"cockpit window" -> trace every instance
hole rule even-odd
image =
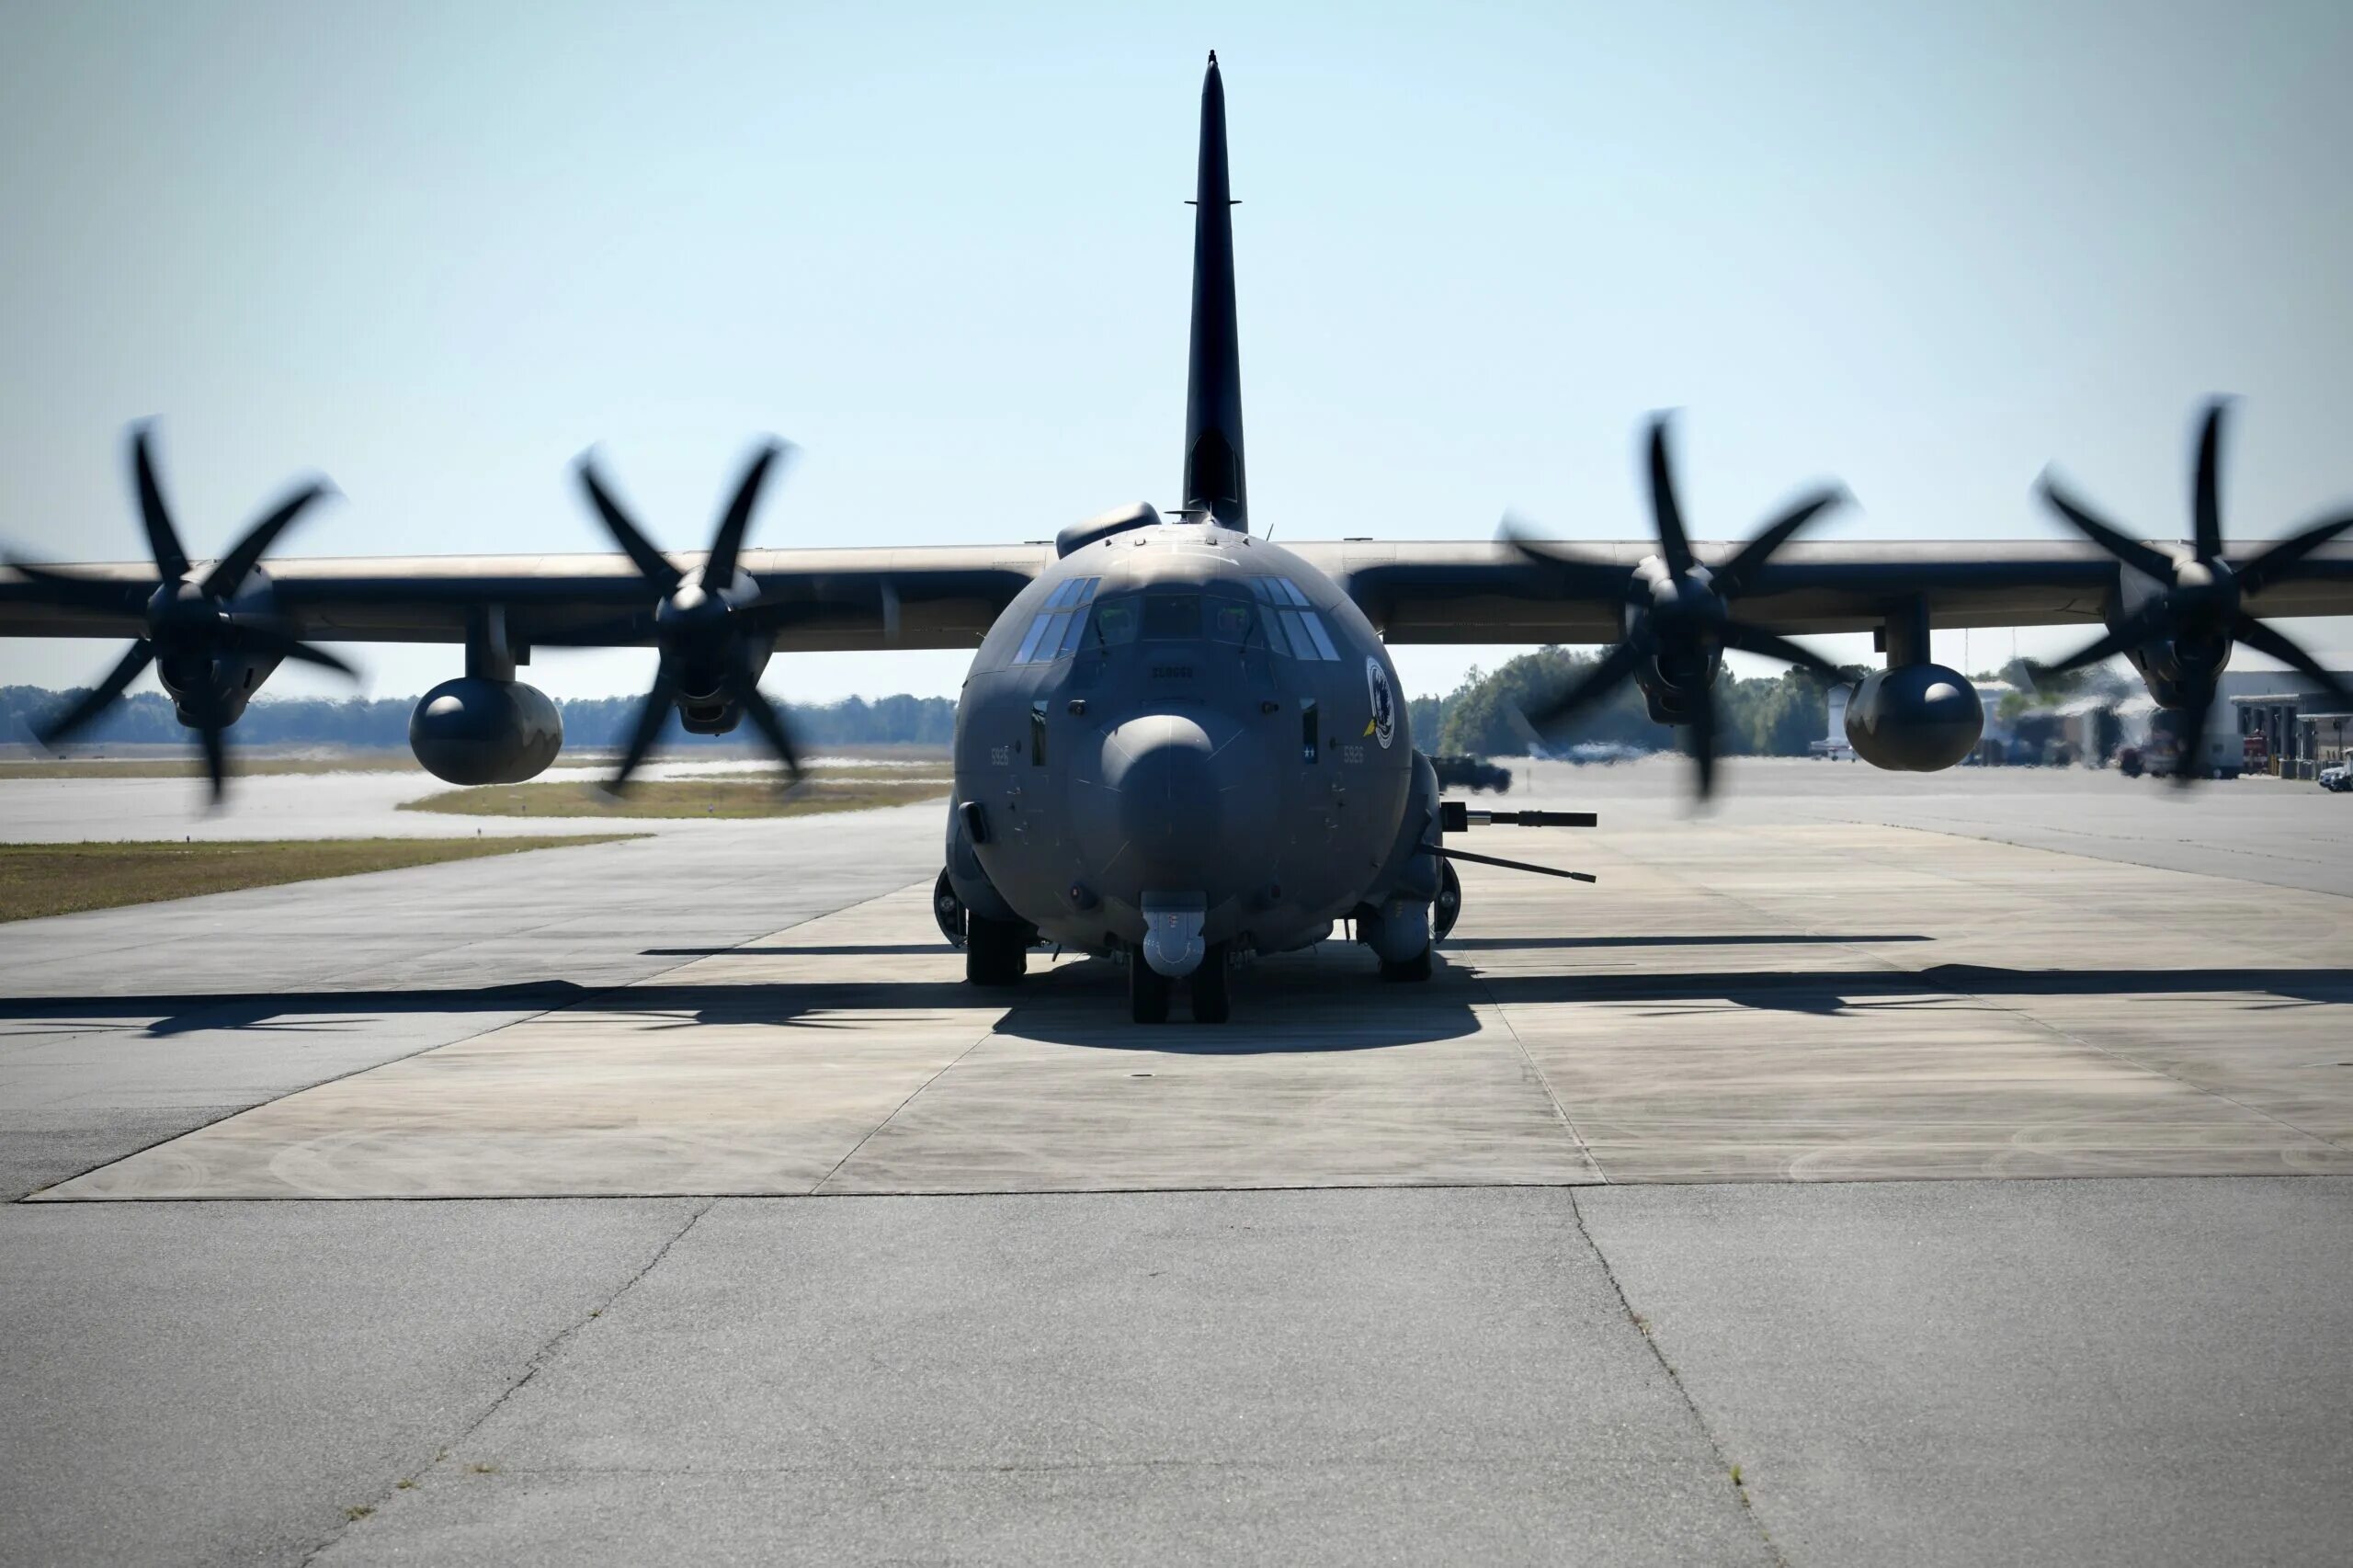
[[[1311,608],[1290,608],[1294,594],[1302,606],[1307,601],[1287,579],[1250,578],[1256,603],[1224,596],[1214,587],[1205,594],[1149,591],[1109,597],[1072,611],[1056,611],[1042,617],[1036,647],[1026,651],[1015,663],[1044,661],[1086,646],[1117,647],[1141,641],[1185,641],[1204,637],[1231,646],[1264,646],[1284,655],[1310,661],[1336,661],[1338,651],[1319,614]]]
[[[1147,641],[1169,641],[1197,639],[1202,634],[1200,596],[1190,594],[1147,594],[1144,597],[1142,610],[1142,638]]]
[[[1312,609],[1278,608],[1267,606],[1259,609],[1269,643],[1277,652],[1306,661],[1337,661],[1338,651],[1319,614]]]
[[[1282,577],[1255,576],[1248,579],[1253,594],[1263,601],[1279,606],[1285,606],[1304,609],[1310,608],[1311,602],[1292,580]]]
[[[1106,646],[1121,646],[1135,642],[1142,628],[1138,597],[1133,595],[1099,601],[1093,608],[1093,640]]]
[[[1015,665],[1050,662],[1074,652],[1086,623],[1086,607],[1093,600],[1100,577],[1073,577],[1057,585],[1031,622],[1011,663]]]
[[[1254,642],[1253,631],[1256,622],[1256,612],[1249,602],[1216,597],[1209,600],[1208,623],[1209,635],[1216,642],[1245,646]]]

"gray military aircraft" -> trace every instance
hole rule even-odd
[[[746,720],[797,772],[790,719],[758,687],[774,653],[978,646],[960,700],[938,918],[976,985],[1016,984],[1041,942],[1124,960],[1135,1020],[1164,1021],[1181,981],[1197,1021],[1226,1019],[1233,961],[1317,943],[1346,920],[1389,980],[1421,981],[1461,906],[1453,859],[1495,860],[1449,844],[1475,815],[1441,799],[1430,762],[1417,751],[1387,647],[1406,642],[1611,643],[1598,667],[1529,718],[1541,730],[1631,680],[1657,721],[1681,727],[1704,795],[1717,757],[1712,686],[1729,648],[1842,676],[1790,634],[1873,630],[1888,665],[1861,682],[1847,710],[1854,749],[1880,767],[1934,771],[1973,750],[1984,717],[1969,679],[1929,660],[1931,628],[2104,623],[2105,631],[2060,668],[2125,653],[2159,699],[2201,725],[2223,665],[2241,642],[2283,660],[2353,703],[2311,656],[2257,617],[2353,613],[2352,513],[2246,554],[2225,551],[2218,510],[2221,404],[2208,411],[2193,471],[2193,539],[2187,548],[2134,540],[2045,476],[2043,496],[2089,542],[1805,544],[1794,536],[1844,497],[1834,488],[1803,495],[1745,543],[1693,543],[1680,516],[1665,421],[1654,420],[1646,445],[1654,540],[1567,548],[1511,532],[1496,544],[1347,541],[1279,547],[1251,528],[1246,493],[1223,94],[1211,54],[1201,107],[1182,507],[1170,515],[1139,504],[1063,529],[1051,548],[752,551],[748,525],[781,446],[758,447],[705,554],[667,555],[648,540],[588,458],[577,476],[620,556],[292,561],[264,567],[270,546],[327,489],[306,483],[200,571],[172,523],[143,426],[131,439],[134,486],[153,565],[15,566],[0,582],[0,635],[135,637],[115,669],[41,733],[60,742],[103,712],[150,664],[204,746],[216,793],[228,772],[223,733],[281,660],[349,668],[316,642],[386,641],[462,644],[465,674],[426,693],[411,720],[412,747],[427,769],[458,785],[522,780],[547,767],[563,743],[554,705],[516,676],[539,646],[652,645],[658,664],[614,784],[625,787],[675,710],[691,733],[726,733]],[[1591,818],[1535,812],[1474,817],[1571,825]]]

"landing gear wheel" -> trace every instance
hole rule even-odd
[[[1432,950],[1426,946],[1414,959],[1399,961],[1381,960],[1380,967],[1380,978],[1386,983],[1422,983],[1431,979],[1433,965]]]
[[[1441,881],[1440,890],[1432,908],[1433,943],[1444,940],[1450,933],[1459,919],[1461,908],[1461,888],[1460,879],[1451,861],[1441,859],[1439,863]]]
[[[1167,1021],[1174,983],[1151,969],[1140,952],[1131,953],[1129,966],[1129,990],[1131,1021],[1138,1024],[1161,1024]]]
[[[961,949],[965,946],[967,936],[967,910],[954,889],[948,871],[944,868],[936,881],[933,892],[933,914],[942,935],[951,947]]]
[[[1026,973],[1026,959],[1031,933],[1026,925],[991,920],[973,914],[966,915],[965,978],[970,984],[995,988],[1018,985]]]
[[[1199,965],[1191,976],[1189,984],[1191,1017],[1199,1024],[1222,1024],[1229,1021],[1231,1013],[1230,979],[1227,944],[1221,942],[1209,946]]]

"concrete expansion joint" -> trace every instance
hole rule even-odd
[[[425,1477],[447,1465],[452,1456],[494,1418],[506,1404],[538,1378],[590,1324],[599,1319],[656,1268],[671,1251],[719,1201],[715,1197],[699,1199],[679,1225],[661,1241],[643,1263],[582,1314],[559,1329],[528,1358],[519,1373],[447,1443],[438,1445],[433,1459],[419,1471],[399,1476],[369,1505],[347,1509],[346,1520],[314,1546],[302,1559],[303,1568],[320,1561],[356,1525],[372,1515],[397,1493],[416,1488]]]
[[[1649,1319],[1634,1310],[1611,1262],[1586,1225],[1576,1188],[1565,1188],[1578,1235],[1592,1254],[1629,1324],[1639,1335],[1687,1412],[1705,1444],[1715,1468],[1733,1488],[1743,1517],[1755,1530],[1771,1562],[1781,1568],[1790,1568],[1790,1562],[1755,1508],[1739,1464],[1731,1460],[1720,1438],[1663,1348]]]

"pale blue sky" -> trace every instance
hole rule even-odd
[[[1741,534],[1801,482],[1838,474],[1864,505],[1830,531],[1922,538],[2047,535],[2028,486],[2051,458],[2140,532],[2181,531],[2188,420],[2211,389],[2245,394],[2225,500],[2234,537],[2272,535],[2352,494],[2353,6],[2125,5],[1293,7],[1013,7],[0,4],[0,540],[56,559],[131,559],[140,549],[120,469],[124,422],[162,414],[166,472],[192,549],[216,550],[290,474],[324,469],[349,496],[294,537],[290,554],[602,549],[565,468],[593,440],[666,543],[699,544],[750,436],[773,429],[804,450],[757,526],[763,544],[1035,540],[1111,504],[1177,500],[1195,111],[1204,51],[1219,50],[1229,90],[1254,520],[1281,539],[1489,537],[1507,506],[1573,537],[1639,535],[1633,431],[1651,407],[1685,406],[1686,503],[1703,536]],[[963,654],[781,658],[767,683],[783,696],[954,690]],[[642,651],[541,656],[530,677],[559,696],[639,688],[651,665]],[[0,642],[0,681],[86,682],[111,654],[100,644]],[[457,670],[455,650],[369,649],[374,692],[415,692]],[[1400,650],[1409,688],[1438,690],[1496,650]],[[2346,660],[2353,627],[2296,627]],[[1978,633],[1970,664],[2007,657],[2009,634]]]

